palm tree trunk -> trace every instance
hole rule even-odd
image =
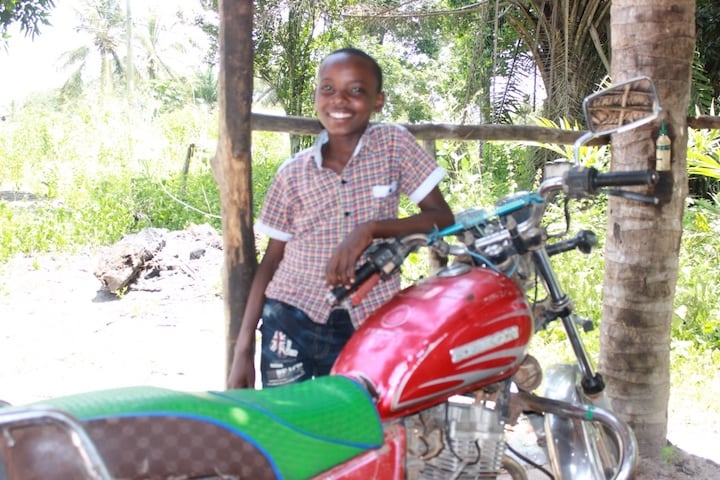
[[[609,201],[608,230],[605,251],[606,266],[604,288],[603,320],[601,326],[600,369],[606,379],[613,408],[631,423],[638,438],[641,455],[647,458],[657,458],[666,444],[669,386],[670,330],[677,277],[684,202],[687,192],[686,152],[687,138],[686,114],[690,96],[691,67],[695,43],[695,0],[613,0],[611,10],[612,78],[615,83],[640,75],[647,75],[655,81],[663,111],[662,116],[673,140],[671,173],[674,180],[664,204],[656,207],[614,197]],[[639,130],[613,136],[612,170],[655,168],[655,141],[660,123]]]

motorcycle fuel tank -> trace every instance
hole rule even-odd
[[[331,373],[355,378],[365,383],[377,394],[377,405],[382,421],[411,414],[445,400],[450,396],[476,390],[512,375],[523,361],[532,333],[532,320],[530,308],[520,288],[505,275],[489,269],[457,265],[403,290],[369,317],[350,339],[335,363]]]

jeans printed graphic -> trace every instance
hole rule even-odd
[[[261,351],[260,370],[263,387],[279,386],[328,374],[341,350],[354,331],[354,327],[346,310],[334,310],[328,319],[328,324],[319,324],[313,321],[303,312],[295,307],[273,299],[266,299],[263,309],[261,331]]]
[[[293,343],[282,331],[276,330],[272,337],[270,345],[270,349],[272,352],[276,352],[279,357],[298,357],[298,351],[292,348]]]

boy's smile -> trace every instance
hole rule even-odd
[[[335,112],[330,112],[328,115],[333,118],[335,119],[339,119],[350,118],[352,115],[349,113]]]
[[[371,64],[361,57],[345,53],[340,53],[329,56],[321,65],[318,76],[318,85],[315,91],[315,109],[320,121],[330,136],[350,136],[359,138],[365,130],[372,114],[380,110],[384,102],[384,94],[379,91],[378,80]]]

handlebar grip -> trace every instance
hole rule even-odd
[[[367,261],[355,270],[355,280],[349,287],[343,286],[335,286],[328,295],[328,301],[333,304],[340,303],[369,279],[378,271],[377,267],[374,263]]]
[[[546,253],[551,256],[577,249],[586,254],[590,253],[593,247],[597,245],[598,241],[596,234],[589,230],[581,230],[573,238],[546,245]]]
[[[592,180],[592,185],[594,189],[605,187],[634,186],[653,185],[657,183],[659,179],[659,174],[654,170],[641,170],[637,171],[626,171],[602,173],[597,173]]]
[[[577,240],[578,239],[574,238],[569,239],[546,245],[545,249],[548,256],[552,256],[572,250],[577,246]]]

